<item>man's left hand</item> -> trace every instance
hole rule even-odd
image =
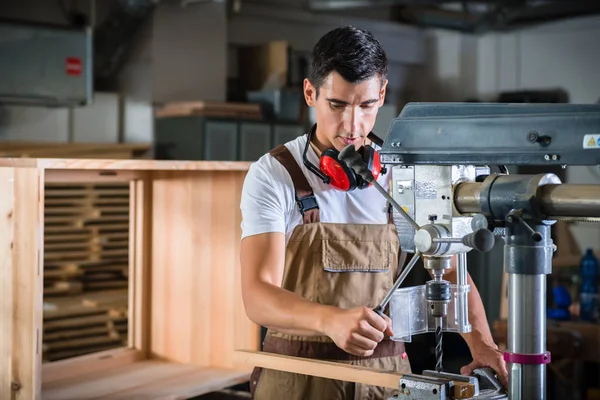
[[[504,387],[508,389],[508,373],[505,361],[504,360],[502,351],[498,350],[497,346],[491,346],[488,344],[481,344],[472,352],[473,360],[470,364],[461,368],[460,373],[464,375],[471,375],[474,369],[485,367],[490,367],[495,371]]]

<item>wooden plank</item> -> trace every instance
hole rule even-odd
[[[232,353],[239,343],[250,343],[249,348],[258,348],[260,328],[249,321],[246,315],[234,312],[243,307],[239,286],[234,286],[239,268],[237,249],[239,238],[237,227],[240,223],[239,214],[235,210],[239,208],[239,185],[245,173],[217,172],[206,174],[160,172],[154,175],[152,211],[152,325],[152,353],[170,360],[202,366],[234,367]],[[245,322],[235,322],[236,317]]]
[[[241,350],[234,351],[234,358],[236,362],[250,366],[256,366],[271,369],[343,381],[360,383],[384,387],[394,389],[398,389],[399,379],[404,375],[400,373],[334,362],[287,356],[259,351]]]
[[[13,281],[15,289],[13,293],[13,337],[18,338],[13,353],[13,381],[20,388],[16,393],[13,400],[36,399],[40,397],[41,381],[40,379],[43,311],[41,306],[43,299],[43,277],[42,273],[43,241],[42,231],[43,217],[43,171],[30,168],[14,170],[14,244],[12,249],[13,265]]]
[[[188,363],[194,362],[200,366],[210,366],[210,314],[211,272],[215,268],[200,268],[199,262],[205,265],[212,265],[210,229],[210,194],[212,178],[207,174],[160,172],[153,175],[152,222],[152,257],[151,296],[153,304],[151,319],[152,354],[173,361]],[[179,210],[175,214],[168,210]]]
[[[133,160],[91,159],[71,159],[49,158],[40,159],[30,158],[0,158],[0,167],[31,168],[40,168],[48,170],[56,169],[61,170],[80,170],[107,171],[131,170],[148,171],[247,171],[252,162],[242,161],[191,161],[143,160],[139,159]]]
[[[43,383],[46,384],[59,380],[68,379],[72,379],[85,374],[94,374],[106,370],[111,370],[140,361],[145,357],[139,350],[127,348],[118,348],[91,354],[43,364],[42,369],[42,375]]]
[[[102,171],[70,170],[50,169],[46,175],[46,183],[67,183],[75,181],[96,182],[100,183],[109,182],[120,182],[137,179],[141,179],[146,174],[142,171]]]
[[[12,255],[14,218],[13,219],[14,195],[14,170],[9,168],[0,169],[0,189],[2,193],[0,197],[0,328],[0,399],[12,399],[12,363],[14,347],[13,340],[13,299],[14,295],[13,288],[13,259]]]
[[[249,380],[249,370],[239,371],[235,370],[204,368],[155,360],[145,360],[138,362],[62,380],[46,383],[43,388],[43,400],[70,400],[113,399],[117,400],[142,399],[185,399],[234,385]]]
[[[121,206],[129,204],[127,198],[61,198],[49,198],[44,200],[47,207],[62,206],[92,206],[111,205],[109,206],[121,205]]]
[[[129,334],[128,341],[130,347],[140,350],[143,354],[150,355],[150,295],[151,291],[150,280],[151,273],[150,268],[152,224],[152,182],[147,175],[144,180],[138,180],[130,182],[130,194],[129,261],[129,314],[130,318],[128,330]]]
[[[233,370],[214,368],[205,368],[199,367],[187,373],[180,374],[129,390],[103,398],[104,399],[116,399],[120,400],[141,399],[185,400],[216,391],[249,381],[251,371],[247,370]]]
[[[130,159],[143,156],[150,150],[152,144],[145,144],[105,143],[75,143],[35,142],[22,142],[15,141],[0,143],[0,157],[18,157],[41,158],[45,157],[84,158],[92,159],[95,158],[101,158]]]
[[[138,150],[141,151],[147,150],[152,145],[144,143],[79,143],[75,142],[67,143],[48,142],[38,141],[23,141],[13,140],[11,141],[4,141],[0,142],[0,151],[38,149],[51,149],[64,148],[84,150],[91,150],[95,149],[108,150],[112,150],[116,149],[134,151]]]
[[[128,295],[127,290],[115,290],[109,291],[83,294],[66,298],[45,299],[44,304],[44,321],[84,315],[96,314],[107,311],[115,307],[121,308],[126,306],[128,302]]]
[[[154,114],[156,118],[193,116],[204,116],[232,118],[262,119],[262,114],[260,104],[250,103],[215,102],[205,101],[193,101],[191,102],[174,102],[165,104],[155,110]]]

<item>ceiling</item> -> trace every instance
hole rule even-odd
[[[395,21],[410,25],[429,28],[443,28],[468,33],[483,33],[491,31],[505,31],[568,18],[600,14],[600,1],[580,0],[480,0],[450,1],[438,0],[307,0],[306,5],[312,12],[329,12],[333,11],[371,9],[378,7],[388,7],[391,11],[391,19]]]

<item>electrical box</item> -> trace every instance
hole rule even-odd
[[[0,104],[13,104],[58,107],[70,107],[91,104],[93,92],[92,33],[91,28],[77,29],[67,27],[15,22],[0,20]]]

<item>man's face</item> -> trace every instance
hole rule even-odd
[[[315,87],[305,78],[304,85],[304,92],[306,101],[309,106],[315,107],[317,127],[316,136],[316,146],[322,151],[327,148],[335,148],[340,151],[349,144],[354,144],[357,150],[363,145],[366,137],[374,125],[379,107],[383,105],[387,80],[382,83],[380,77],[375,76],[354,85],[344,79],[337,72],[331,72],[325,79],[319,90],[318,98]]]

